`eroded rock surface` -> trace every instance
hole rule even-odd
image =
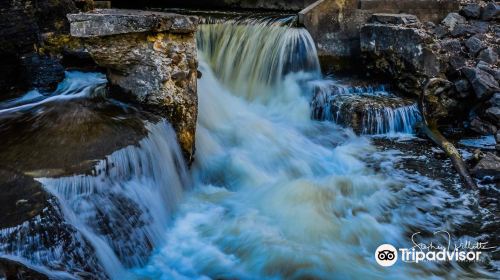
[[[197,60],[195,36],[198,21],[196,17],[191,17],[168,13],[127,10],[105,9],[92,12],[68,15],[71,26],[71,34],[76,37],[84,38],[83,43],[94,60],[98,65],[107,69],[108,79],[112,85],[125,95],[132,98],[137,102],[169,119],[177,132],[178,138],[186,158],[190,161],[194,152],[194,140],[197,112]]]
[[[377,20],[376,16],[361,28],[361,47],[367,66],[372,72],[391,77],[398,88],[410,96],[418,97],[426,83],[431,78],[443,78],[446,82],[431,90],[432,94],[426,95],[427,112],[434,119],[444,123],[463,121],[469,121],[470,130],[484,134],[495,134],[499,126],[492,115],[493,109],[487,110],[492,106],[488,101],[499,90],[499,62],[498,55],[500,51],[498,38],[500,27],[494,15],[486,20],[480,20],[482,14],[487,13],[499,4],[479,2],[466,5],[460,11],[452,12],[439,24],[426,23],[420,25],[399,20],[402,16],[398,14],[392,15],[394,20]]]

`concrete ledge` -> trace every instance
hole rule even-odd
[[[170,13],[117,9],[98,9],[91,12],[67,15],[70,25],[71,31],[71,35],[75,37],[96,37],[130,33],[157,32],[167,32],[175,34],[192,33],[196,32],[198,20],[197,17],[187,16]]]

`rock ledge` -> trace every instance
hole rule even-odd
[[[95,37],[121,34],[132,33],[138,33],[151,31],[154,32],[166,32],[178,34],[195,32],[197,27],[197,18],[170,13],[133,10],[109,9],[98,9],[91,12],[75,14],[70,14],[67,16],[70,23],[71,31],[71,35],[75,37]]]

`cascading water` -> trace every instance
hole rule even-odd
[[[417,105],[413,102],[402,99],[395,96],[386,91],[384,87],[353,87],[343,86],[333,81],[316,82],[316,92],[311,103],[313,110],[313,119],[333,121],[339,124],[345,125],[355,128],[353,129],[362,134],[381,135],[388,136],[411,135],[415,133],[414,128],[417,122],[421,121],[420,113]]]
[[[442,190],[440,183],[421,176],[397,171],[392,162],[397,161],[395,153],[376,153],[368,141],[332,123],[312,121],[309,104],[318,74],[317,61],[310,63],[309,56],[316,53],[306,30],[261,23],[257,25],[218,24],[201,26],[198,36],[202,76],[199,82],[199,114],[196,143],[197,153],[192,172],[195,188],[181,205],[173,224],[165,234],[166,244],[152,256],[147,266],[134,271],[139,278],[168,279],[297,279],[436,278],[445,270],[453,277],[470,275],[459,267],[444,268],[433,264],[396,265],[388,275],[374,262],[373,253],[378,245],[386,243],[405,245],[413,227],[418,224],[420,230],[430,232],[435,228],[448,229],[454,228],[447,221],[459,212],[465,217],[467,212],[460,203]],[[305,46],[302,60],[313,66],[283,71],[291,60],[298,61],[282,50],[292,50],[294,46]],[[443,209],[447,203],[454,204],[452,210]],[[431,218],[425,212],[442,213]],[[416,203],[419,209],[410,206]]]
[[[474,197],[460,192],[449,193],[442,183],[413,172],[399,170],[397,163],[406,158],[395,150],[375,151],[368,138],[356,136],[353,132],[334,123],[311,120],[312,110],[310,104],[320,84],[331,84],[331,80],[322,80],[314,44],[306,29],[287,27],[284,20],[256,21],[232,22],[201,25],[198,37],[201,77],[199,84],[199,114],[196,141],[196,158],[189,175],[170,125],[164,121],[146,123],[147,136],[138,143],[119,149],[99,162],[89,174],[38,178],[51,196],[49,206],[42,215],[22,225],[0,231],[0,256],[24,262],[56,278],[111,279],[283,279],[450,278],[492,276],[481,267],[471,263],[466,269],[455,263],[448,265],[398,263],[388,271],[376,264],[373,254],[378,245],[385,243],[403,247],[409,246],[409,236],[417,230],[432,234],[436,229],[454,232],[474,216]],[[28,96],[5,107],[4,113],[34,108],[60,98],[48,99],[38,96]],[[61,227],[62,238],[51,245],[49,234],[34,238],[32,228],[37,227],[47,232],[53,227]],[[93,89],[102,84],[101,75],[90,85]],[[86,93],[88,85],[79,91]]]

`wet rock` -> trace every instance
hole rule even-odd
[[[416,26],[420,25],[420,21],[419,20],[415,15],[405,14],[392,14],[382,13],[378,13],[372,15],[368,22],[372,23],[391,24],[410,26]]]
[[[391,96],[376,96],[364,94],[345,94],[342,88],[332,87],[329,96],[326,100],[322,94],[317,94],[312,100],[313,114],[314,118],[320,120],[327,120],[334,121],[339,124],[351,127],[358,134],[409,133],[413,133],[413,125],[420,120],[420,115],[417,107],[412,100],[404,99]]]
[[[169,119],[176,131],[180,143],[187,160],[191,161],[194,150],[194,140],[197,112],[197,55],[195,39],[195,32],[197,28],[197,18],[168,13],[109,9],[111,10],[98,10],[94,12],[68,15],[71,25],[71,34],[76,37],[84,38],[84,45],[94,60],[98,65],[107,69],[108,79],[114,88],[123,93],[120,97],[131,99]]]
[[[465,79],[460,79],[454,83],[455,87],[455,88],[460,95],[461,98],[465,98],[466,97],[469,95],[469,91],[471,87],[469,82]]]
[[[24,71],[24,75],[25,83],[31,88],[39,89],[38,90],[43,93],[49,93],[55,90],[59,82],[61,82],[64,78],[64,67],[60,64],[58,60],[47,56],[41,56],[35,53],[34,53],[23,56],[21,59]]]
[[[465,41],[465,45],[467,48],[472,57],[475,57],[484,47],[482,40],[481,40],[476,36],[472,36],[474,37],[471,37]]]
[[[477,3],[469,3],[461,9],[460,14],[466,17],[467,18],[471,18],[475,19],[480,17],[481,15],[481,6]]]
[[[492,153],[487,153],[472,170],[473,175],[478,178],[482,178],[488,176],[493,177],[493,180],[496,181],[500,180],[500,157],[499,157]]]
[[[464,67],[462,71],[471,84],[475,94],[478,99],[487,99],[491,97],[493,93],[499,91],[499,84],[492,75],[478,68]]]
[[[479,59],[486,62],[490,64],[496,64],[498,61],[498,54],[490,47],[483,50],[479,53],[478,59]]]
[[[4,258],[0,258],[0,279],[12,279],[35,280],[49,280],[49,277],[18,262]]]
[[[477,117],[476,117],[470,122],[470,126],[471,130],[482,135],[489,135],[494,134],[498,131],[496,126]]]
[[[0,168],[0,191],[2,195],[0,197],[0,213],[2,213],[0,220],[0,229],[15,226],[40,214],[47,205],[47,196],[39,183],[32,178],[12,170],[4,169]]]
[[[459,24],[464,24],[466,23],[466,19],[462,16],[457,13],[450,13],[441,23],[445,26],[450,30],[452,30]]]
[[[488,2],[488,4],[484,7],[482,9],[481,15],[481,19],[487,21],[499,18],[500,14],[500,5],[499,5],[494,2]]]
[[[22,114],[18,113],[6,114],[1,115],[0,138],[0,157],[4,162],[8,162],[9,167],[26,174],[30,174],[35,177],[60,176],[71,174],[83,174],[89,172],[99,159],[103,158],[115,151],[130,145],[135,145],[148,134],[143,122],[147,120],[154,122],[158,120],[138,111],[132,107],[127,108],[98,98],[94,100],[83,99],[70,102],[54,102],[44,104]]]
[[[489,107],[485,112],[486,117],[488,118],[494,123],[500,124],[500,107]]]

